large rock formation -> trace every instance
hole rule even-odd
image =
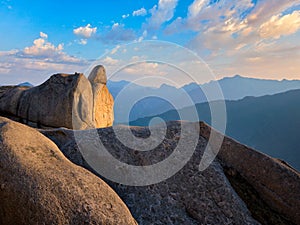
[[[65,158],[55,144],[37,131],[24,125],[0,117],[0,120],[0,224],[58,224],[62,225],[69,224],[136,224],[129,211],[125,205],[115,192],[105,183],[99,178],[88,171],[80,167],[75,165]]]
[[[106,127],[113,125],[113,99],[106,86],[106,77],[104,67],[98,66],[93,71],[90,76],[89,80],[82,74],[77,73],[73,74],[57,74],[53,75],[44,83],[36,87],[23,87],[17,86],[0,88],[0,114],[7,117],[34,127],[64,127],[72,129],[84,129]],[[103,68],[101,73],[97,72],[97,68]]]
[[[299,173],[283,163],[244,146],[231,139],[226,138],[217,157],[204,173],[199,171],[199,163],[208,140],[210,129],[206,124],[200,123],[200,133],[197,147],[194,154],[188,163],[177,173],[172,177],[160,183],[143,187],[137,187],[122,185],[103,178],[119,195],[127,205],[139,224],[265,224],[300,224],[300,177]],[[181,122],[170,122],[163,143],[149,152],[141,152],[126,147],[119,141],[112,128],[98,129],[99,138],[111,155],[123,162],[133,165],[151,165],[168,157],[177,145],[181,127]],[[74,131],[63,129],[40,131],[55,142],[66,156],[73,162],[84,167],[97,174],[84,159],[75,140]],[[139,138],[145,138],[149,136],[148,128],[131,127],[132,132]],[[186,126],[195,126],[192,122]],[[86,131],[78,131],[83,133],[87,135]],[[160,126],[155,130],[159,132]],[[119,127],[122,133],[123,127]]]

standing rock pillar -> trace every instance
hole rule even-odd
[[[95,127],[98,128],[108,127],[113,125],[114,116],[113,109],[114,102],[113,98],[108,89],[106,85],[107,81],[107,79],[105,69],[102,65],[97,65],[99,66],[94,67],[90,74],[88,78],[91,83],[93,92],[93,119],[95,123]]]

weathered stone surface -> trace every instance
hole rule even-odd
[[[93,105],[94,103],[93,112],[93,116],[95,123],[95,127],[99,128],[108,127],[113,125],[114,116],[113,107],[114,102],[113,98],[108,89],[106,85],[107,80],[106,75],[105,69],[103,66],[99,65],[94,68],[90,74],[88,78],[90,81],[92,85],[93,93]]]
[[[29,125],[36,124],[37,126],[56,127],[62,127],[80,129],[85,129],[93,126],[92,115],[93,111],[93,103],[91,100],[93,97],[91,86],[89,81],[81,74],[76,73],[72,75],[64,74],[57,74],[53,75],[44,83],[38,86],[30,88],[26,87],[13,87],[3,93],[0,97],[0,112],[5,115],[10,115],[17,118],[22,122]]]
[[[95,66],[89,75],[88,79],[89,79],[91,83],[95,83],[106,84],[107,82],[106,72],[104,67],[101,65],[97,65],[99,66]]]
[[[63,225],[68,224],[136,224],[128,209],[115,192],[105,183],[99,178],[88,171],[75,165],[65,158],[55,144],[37,131],[24,125],[9,120],[4,118],[0,118],[0,224],[59,224]]]
[[[131,187],[107,181],[125,201],[135,217],[142,224],[222,224],[229,222],[235,224],[255,224],[253,217],[263,224],[299,224],[300,188],[300,176],[298,172],[283,162],[265,155],[236,142],[229,138],[225,137],[223,144],[215,161],[205,172],[198,172],[199,162],[211,131],[210,127],[201,122],[199,143],[194,155],[188,164],[172,178],[158,184],[145,187]],[[161,146],[149,152],[137,152],[122,145],[117,139],[112,129],[99,129],[98,133],[102,142],[113,156],[121,161],[136,165],[148,165],[156,163],[169,155],[176,145],[180,126],[177,122],[171,122],[166,137]],[[61,130],[41,131],[55,142],[70,160],[93,171],[81,155],[75,142],[73,131],[60,129]],[[149,129],[133,127],[130,129],[139,137],[143,138],[149,136]],[[249,213],[244,207],[240,199],[235,197],[237,191],[250,210],[253,218],[249,217]],[[232,205],[236,212],[227,204]],[[215,130],[217,137],[221,137]]]
[[[226,168],[230,176],[234,179],[240,176],[249,184],[253,187],[260,197],[271,209],[287,218],[295,224],[300,224],[300,173],[281,160],[275,159],[264,154],[253,150],[225,136],[222,147],[218,155],[222,165]],[[201,135],[207,139],[212,131],[221,138],[221,135],[216,131],[204,123],[200,123],[201,129]]]
[[[21,97],[23,92],[29,89],[29,87],[9,86],[2,86],[0,90],[0,107],[1,113],[7,114],[10,115],[17,116],[18,108],[19,101]]]
[[[16,86],[8,87],[0,87],[0,114],[2,115],[34,127],[62,127],[79,130],[93,128],[107,127],[113,125],[113,99],[106,86],[106,77],[104,68],[101,66],[96,66],[92,72],[89,78],[91,82],[82,74],[77,73],[73,74],[57,74],[53,75],[44,83],[35,87],[20,87]]]

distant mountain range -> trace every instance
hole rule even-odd
[[[141,86],[127,81],[109,81],[107,85],[115,100],[122,90],[122,101],[115,104],[115,123],[123,123],[129,120],[128,119],[124,113],[124,107],[132,101],[137,99],[137,97],[144,96],[150,96],[140,101],[137,102],[131,109],[129,121],[136,120],[143,117],[160,114],[167,111],[174,109],[174,108],[170,102],[175,102],[180,105],[180,109],[191,105],[182,96],[188,94],[194,104],[208,102],[202,90],[203,89],[212,89],[218,81],[223,93],[225,100],[238,100],[248,96],[252,96],[256,97],[284,92],[289,90],[300,89],[300,80],[267,80],[243,77],[239,75],[232,77],[227,77],[217,81],[214,81],[200,85],[193,83],[184,86],[180,88],[178,88],[164,84],[158,88],[148,87]],[[213,100],[220,100],[218,99],[210,99]]]
[[[23,82],[25,83],[21,83],[16,86],[20,86],[31,87],[35,86],[33,85],[32,84],[28,82]]]
[[[214,81],[201,85],[194,83],[189,84],[179,88],[167,85],[163,85],[158,88],[140,86],[126,81],[109,81],[107,85],[114,98],[117,99],[118,94],[127,87],[127,91],[121,94],[125,96],[122,102],[116,102],[114,111],[115,113],[115,124],[122,123],[128,121],[123,110],[127,103],[139,96],[149,96],[141,101],[137,102],[131,110],[129,119],[130,125],[147,126],[150,120],[154,117],[160,117],[167,121],[180,119],[177,112],[171,104],[162,99],[154,96],[164,96],[168,99],[175,102],[180,103],[181,109],[188,114],[190,109],[187,102],[181,101],[183,91],[188,94],[196,105],[200,119],[210,123],[210,111],[204,94],[200,88],[208,88],[214,86],[215,82],[218,82],[223,92],[226,102],[228,121],[227,126],[226,135],[230,136],[242,143],[275,157],[280,158],[285,160],[300,171],[300,89],[300,80],[267,80],[248,78],[237,75],[236,76],[224,78],[218,81]],[[23,83],[18,86],[33,86],[29,83]],[[218,105],[218,100],[213,103]]]
[[[231,137],[244,144],[277,158],[283,159],[299,171],[300,171],[300,90],[292,90],[287,92],[259,97],[246,97],[241,100],[226,100],[227,118],[227,124],[226,135]],[[159,117],[166,121],[179,120],[178,111],[172,110],[159,115],[139,119],[130,123],[130,125],[139,126],[147,126],[150,120],[154,117]],[[205,121],[209,124],[211,124],[210,112],[208,103],[195,104],[200,119]],[[179,111],[188,114],[192,109],[190,106]],[[220,101],[216,101],[211,104],[220,104]]]

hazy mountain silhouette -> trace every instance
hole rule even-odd
[[[172,101],[178,101],[181,97],[183,90],[178,89],[175,87],[163,84],[162,86],[158,88],[141,86],[127,81],[120,81],[116,82],[112,81],[108,81],[107,85],[109,89],[115,100],[114,110],[115,114],[115,122],[118,123],[128,121],[128,117],[124,114],[128,105],[131,105],[130,120],[134,120],[146,116],[148,116],[165,112],[171,109],[174,109],[171,104],[166,101],[165,99]],[[141,98],[140,101],[131,104],[130,102],[135,102],[136,98]],[[118,100],[118,95],[123,97],[122,100]],[[190,104],[182,104],[182,107],[186,107]],[[157,96],[164,96],[164,99],[156,97]]]
[[[244,77],[237,75],[233,77],[226,77],[218,81],[212,81],[208,83],[199,86],[209,88],[215,83],[218,82],[223,92],[224,98],[227,100],[238,100],[248,96],[252,96],[256,97],[284,92],[295,89],[300,89],[300,80],[285,80],[277,81],[279,80],[261,79]],[[191,96],[197,95],[195,89],[189,92]],[[196,102],[199,103],[201,102]]]
[[[124,107],[131,100],[143,95],[148,97],[136,103],[131,109],[129,121],[148,116],[157,115],[175,108],[171,105],[171,101],[181,104],[179,108],[183,108],[192,105],[184,100],[187,94],[195,104],[198,103],[208,102],[202,90],[202,88],[212,89],[218,81],[223,93],[225,100],[238,100],[248,96],[255,96],[255,97],[274,94],[296,89],[300,89],[300,80],[268,80],[242,77],[242,76],[237,75],[233,77],[227,77],[217,81],[213,81],[200,85],[193,83],[178,88],[164,84],[157,88],[141,86],[127,81],[109,81],[107,85],[114,98],[116,99],[119,93],[123,90],[122,95],[126,97],[124,102],[115,105],[115,122],[117,123],[124,122],[128,120],[124,114]],[[213,100],[220,100],[218,99],[210,99]]]
[[[300,171],[300,95],[300,90],[292,90],[287,92],[259,97],[245,97],[244,99],[235,101],[226,101],[227,117],[227,124],[226,135],[232,137],[238,141],[272,156],[284,160]],[[196,104],[196,107],[200,120],[203,120],[210,124],[211,121],[208,103]],[[157,116],[167,121],[176,120],[180,120],[178,113],[174,110],[172,110]],[[146,126],[153,117],[139,119],[130,123],[130,125],[142,126]],[[183,108],[181,112],[188,113],[192,111],[192,107]],[[211,104],[219,104],[219,101],[216,101]]]
[[[18,86],[23,86],[28,87],[32,87],[35,86],[28,82],[24,82],[17,85]]]

